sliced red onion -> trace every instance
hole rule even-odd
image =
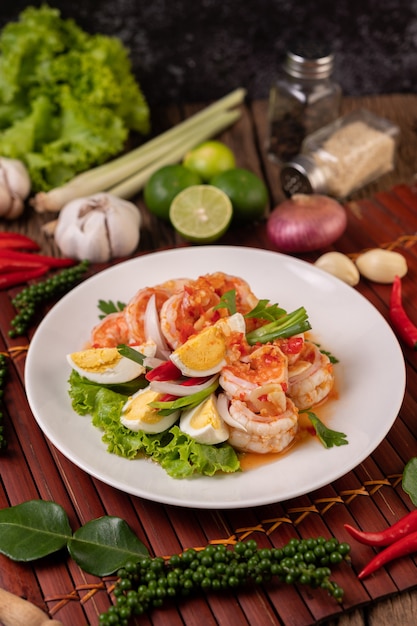
[[[217,378],[219,376],[216,374],[203,383],[194,385],[182,385],[178,383],[167,381],[151,381],[149,387],[153,390],[159,393],[169,394],[180,397],[188,396],[203,390],[210,386]]]
[[[168,347],[164,337],[163,336],[161,330],[159,317],[156,305],[156,299],[154,293],[148,301],[145,313],[144,324],[145,335],[147,339],[151,339],[157,344],[157,356],[166,359],[172,351]]]
[[[146,357],[143,362],[144,366],[148,368],[153,369],[155,368],[162,363],[165,362],[165,359],[161,359],[157,357]]]
[[[239,430],[246,432],[247,430],[243,425],[233,418],[234,417],[230,414],[229,407],[229,400],[226,394],[220,393],[217,398],[217,409],[221,417],[228,425],[233,427]]]
[[[314,357],[313,361],[298,374],[294,375],[289,374],[289,384],[293,385],[300,382],[308,377],[312,376],[319,368],[321,365],[321,353],[317,346],[312,343],[309,347],[310,351],[314,351]],[[300,361],[304,361],[302,357],[300,357]],[[297,367],[297,361],[294,366]]]

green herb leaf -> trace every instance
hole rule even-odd
[[[236,303],[236,291],[237,290],[233,289],[227,292],[222,295],[218,304],[213,307],[214,311],[221,308],[226,308],[231,316],[237,312]]]
[[[121,518],[110,516],[104,516],[87,523],[75,532],[72,539],[68,543],[68,550],[72,558],[84,571],[99,577],[112,574],[130,560],[137,561],[138,557],[147,556],[149,552],[144,545],[136,536],[126,522]]]
[[[402,483],[402,487],[404,491],[408,494],[413,504],[417,507],[417,457],[412,457],[406,464],[403,472]]]
[[[67,515],[62,507],[54,502],[38,500],[31,500],[18,505],[0,510],[0,552],[15,561],[31,561],[53,553],[64,547],[72,534]]]
[[[253,309],[249,313],[245,314],[244,318],[250,318],[265,319],[271,321],[276,320],[284,315],[286,315],[286,311],[278,306],[278,304],[269,305],[269,300],[265,299],[261,299]]]
[[[299,413],[305,413],[308,417],[314,428],[318,438],[325,448],[330,448],[334,446],[339,446],[346,445],[349,443],[344,433],[332,430],[326,427],[316,414],[308,410],[303,410]]]
[[[324,349],[319,345],[321,344],[316,344],[322,354],[326,355],[329,359],[332,364],[335,364],[339,363],[339,360],[333,355],[328,351]]]
[[[143,362],[146,357],[141,353],[136,350],[125,344],[119,344],[117,347],[118,352],[123,356],[143,366]]]
[[[0,552],[14,561],[32,561],[56,552],[66,546],[71,556],[85,572],[98,576],[105,576],[113,573],[129,560],[138,560],[138,556],[148,556],[148,551],[144,545],[136,536],[125,521],[117,517],[105,516],[87,523],[73,534],[65,510],[59,505],[51,501],[31,500],[18,505],[0,510]]]
[[[111,300],[105,301],[100,299],[98,303],[98,307],[102,314],[98,316],[101,320],[109,314],[119,312],[125,309],[126,304],[122,302],[118,301],[116,303]]]

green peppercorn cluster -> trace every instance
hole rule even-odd
[[[70,291],[78,282],[89,266],[89,262],[85,260],[74,266],[66,268],[42,281],[30,285],[22,289],[11,302],[18,312],[11,322],[12,328],[8,333],[10,337],[17,337],[25,334],[41,305]]]
[[[7,371],[8,365],[7,356],[4,354],[0,354],[0,453],[7,448],[7,441],[6,437],[4,433],[3,416],[3,398],[6,381],[8,370]]]
[[[238,542],[231,549],[223,545],[208,545],[201,550],[189,549],[179,555],[174,555],[169,559],[144,557],[137,563],[130,562],[117,572],[119,578],[114,591],[117,603],[100,616],[99,625],[104,626],[116,625],[127,626],[131,617],[140,615],[154,608],[161,607],[166,600],[174,600],[199,591],[208,592],[219,592],[236,589],[250,583],[260,584],[270,582],[275,576],[282,583],[308,585],[313,588],[324,588],[340,603],[343,596],[343,589],[330,579],[332,565],[336,565],[348,556],[351,547],[346,543],[339,543],[336,538],[327,539],[321,537],[302,540],[293,538],[282,548],[258,548],[256,541]]]

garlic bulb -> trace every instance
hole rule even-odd
[[[401,278],[407,273],[408,269],[407,263],[405,257],[400,253],[390,250],[376,248],[367,251],[359,255],[356,259],[356,264],[359,271],[365,278],[378,283],[388,284],[393,283],[396,274]]]
[[[140,236],[141,215],[138,208],[132,203],[108,193],[99,193],[86,197],[78,198],[67,203],[60,211],[54,234],[56,243],[64,256],[92,262],[105,262],[111,259],[129,255],[136,249]]]
[[[354,286],[358,284],[360,279],[360,275],[358,269],[352,260],[347,256],[340,252],[335,251],[331,251],[320,256],[315,263],[316,266],[333,275],[340,279],[349,285]]]
[[[0,217],[9,220],[15,219],[23,213],[24,207],[24,203],[30,192],[31,188],[31,183],[29,175],[25,165],[20,160],[3,157],[0,157]]]

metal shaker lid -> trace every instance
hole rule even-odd
[[[326,182],[325,177],[321,170],[317,167],[313,159],[310,157],[300,154],[282,166],[280,176],[282,188],[285,194],[289,197],[295,194],[300,193],[310,194],[311,193],[326,193]]]
[[[288,49],[284,65],[285,71],[294,77],[301,78],[320,79],[329,77],[333,69],[334,55],[327,43],[307,40],[301,40],[293,43]]]

